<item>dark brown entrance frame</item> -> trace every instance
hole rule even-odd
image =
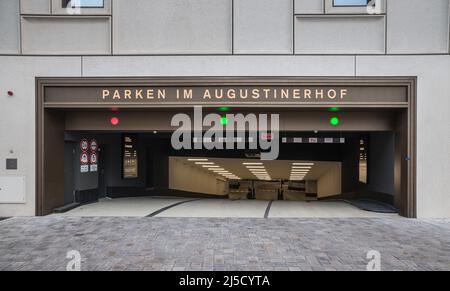
[[[46,144],[58,143],[59,135],[53,133],[64,132],[64,123],[59,122],[62,113],[55,111],[49,112],[53,109],[86,109],[90,108],[79,103],[66,104],[62,107],[54,107],[48,108],[44,107],[45,95],[45,89],[50,86],[69,87],[78,86],[82,87],[125,86],[155,84],[161,83],[180,87],[192,85],[205,85],[216,86],[226,84],[238,85],[249,84],[291,86],[299,85],[322,86],[383,86],[387,87],[400,86],[407,88],[408,100],[407,107],[385,103],[375,103],[353,102],[349,104],[338,104],[342,108],[401,108],[406,109],[405,114],[402,118],[407,121],[407,125],[400,121],[399,132],[405,134],[406,145],[403,145],[405,150],[400,162],[402,171],[400,190],[401,208],[401,215],[410,218],[417,218],[416,191],[416,118],[417,113],[416,92],[417,77],[135,77],[113,77],[109,78],[97,77],[83,78],[37,77],[36,82],[36,216],[48,215],[52,210],[45,205],[50,203],[43,194],[63,188],[64,181],[60,179],[61,174],[59,170],[64,162],[55,157],[62,157],[61,149],[51,147]],[[143,108],[180,107],[192,107],[194,104],[179,105],[163,105],[153,106],[136,104],[135,107]],[[333,103],[326,104],[299,104],[298,108],[326,108],[337,104]],[[282,107],[282,103],[273,102],[262,105],[261,107]],[[249,107],[244,103],[241,107]]]

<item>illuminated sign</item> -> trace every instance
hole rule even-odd
[[[226,100],[230,101],[235,100],[308,100],[344,100],[348,93],[348,88],[265,88],[258,87],[256,88],[200,88],[184,88],[186,89],[163,88],[152,89],[134,88],[102,89],[101,99],[106,101],[133,100],[139,101],[142,100],[164,100],[168,99],[185,100],[197,99],[206,100]]]
[[[218,111],[225,112],[230,111],[230,106],[250,104],[254,105],[263,104],[329,104],[330,111],[337,112],[342,104],[351,103],[390,103],[407,104],[407,87],[360,86],[332,85],[321,86],[317,85],[258,85],[254,86],[248,85],[216,85],[212,86],[196,85],[181,86],[175,85],[161,85],[155,84],[155,86],[129,86],[125,85],[104,87],[96,86],[58,86],[46,88],[45,105],[75,105],[82,104],[117,108],[121,105],[177,105],[181,104],[200,105],[217,105]]]

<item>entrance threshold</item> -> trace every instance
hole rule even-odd
[[[132,197],[134,198],[103,199],[96,203],[81,206],[66,213],[56,215],[82,217],[146,217],[159,218],[163,217],[172,218],[185,218],[189,217],[198,218],[259,218],[263,219],[284,218],[391,218],[400,217],[396,214],[386,214],[370,212],[362,210],[343,201],[315,201],[311,202],[299,201],[278,201],[244,200],[212,199],[194,199],[170,197]]]

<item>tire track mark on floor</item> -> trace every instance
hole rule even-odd
[[[168,210],[178,206],[184,204],[201,200],[204,200],[202,199],[193,199],[191,200],[183,201],[176,203],[170,205],[162,208],[146,216],[147,217],[154,217]]]
[[[267,218],[265,219],[269,218],[269,216],[272,204],[273,204],[273,201],[270,201],[267,206],[265,213],[264,218]]]

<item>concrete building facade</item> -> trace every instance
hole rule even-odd
[[[14,188],[14,196],[4,192],[0,197],[0,216],[31,216],[37,213],[37,138],[36,96],[37,78],[68,78],[213,77],[315,77],[319,78],[404,77],[416,78],[416,107],[415,160],[416,216],[420,218],[435,217],[450,217],[450,123],[448,118],[450,105],[450,0],[391,0],[375,1],[378,9],[375,14],[368,13],[366,5],[338,5],[332,0],[123,0],[81,1],[84,8],[67,9],[67,1],[55,0],[0,0],[0,177],[4,184]]]

